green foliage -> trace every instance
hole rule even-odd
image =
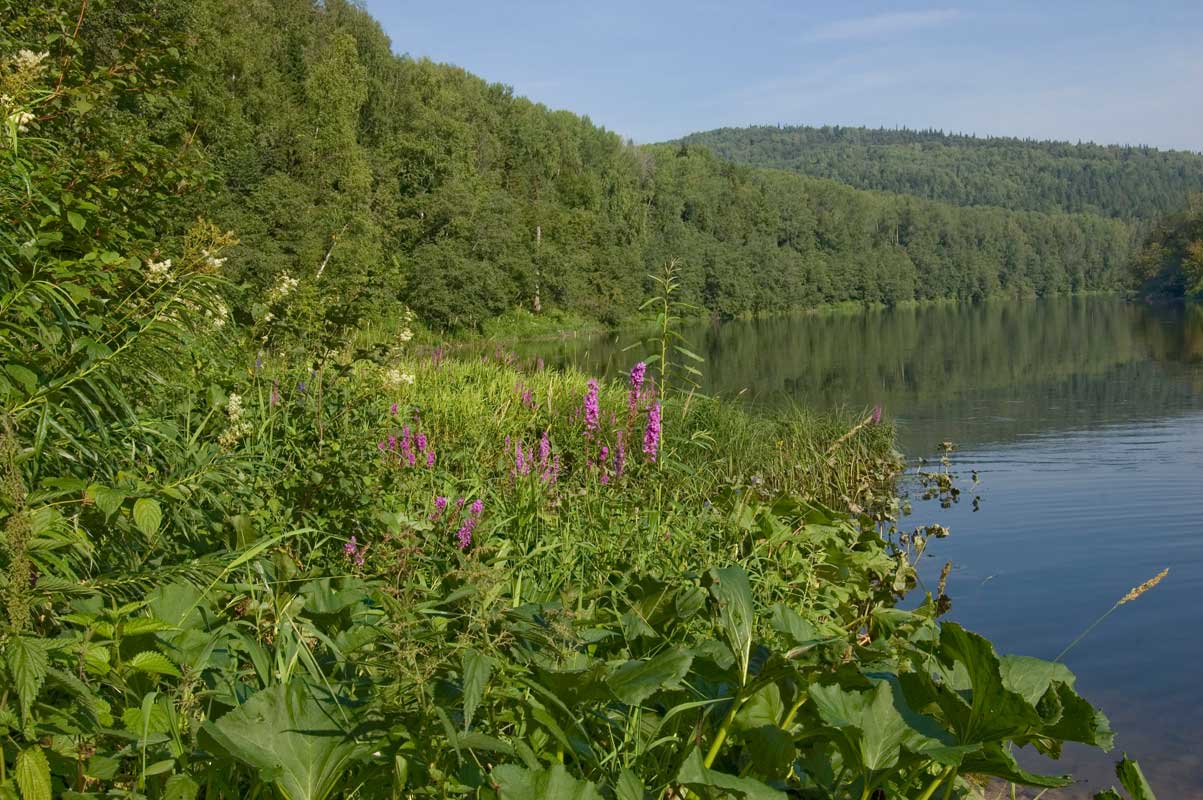
[[[715,211],[728,188],[756,207],[758,187],[781,178],[729,169],[704,156],[632,148],[574,116],[548,113],[452,69],[392,57],[379,30],[357,6],[342,3],[94,2],[5,6],[2,76],[7,97],[0,247],[0,516],[5,617],[0,624],[0,789],[6,796],[167,798],[624,797],[668,795],[843,798],[967,793],[974,773],[1042,786],[1063,780],[1021,771],[1009,748],[1029,744],[1054,757],[1064,740],[1107,745],[1109,731],[1060,666],[996,656],[987,642],[939,619],[931,601],[908,613],[892,607],[915,583],[916,538],[891,525],[899,463],[889,428],[870,420],[756,417],[710,398],[668,403],[575,373],[529,369],[512,357],[415,351],[407,314],[389,342],[350,335],[365,318],[409,296],[434,324],[472,324],[525,299],[531,280],[552,304],[600,317],[643,299],[642,269],[664,249],[720,242],[734,255],[744,228]],[[669,341],[676,289],[728,302],[726,263],[698,258],[664,279],[662,341]],[[690,171],[711,189],[678,207],[649,180],[659,164],[672,182]],[[823,222],[831,253],[853,251],[861,234]],[[664,431],[657,458],[637,446],[653,423]],[[460,294],[414,295],[422,274]],[[241,237],[191,217],[201,207]]]
[[[1133,274],[1142,292],[1147,296],[1169,296],[1203,300],[1203,194],[1195,194],[1190,197],[1186,208],[1159,221],[1149,234],[1134,261]]]
[[[962,206],[989,206],[1050,213],[1088,213],[1121,218],[1155,218],[1180,207],[1189,193],[1203,191],[1203,155],[1185,151],[1161,151],[1147,147],[1090,144],[951,134],[933,130],[879,129],[839,126],[756,126],[745,128],[726,128],[692,134],[681,139],[688,144],[709,147],[724,158],[751,165],[778,168],[838,181],[858,188],[914,195]]]

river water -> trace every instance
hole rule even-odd
[[[1084,796],[1114,783],[1112,765],[1122,750],[1139,760],[1162,798],[1203,798],[1203,509],[1203,310],[1156,310],[1105,296],[785,318],[698,326],[685,331],[692,349],[706,359],[701,389],[770,410],[788,403],[859,411],[880,404],[899,427],[899,445],[910,461],[937,457],[940,442],[954,442],[953,467],[963,477],[964,499],[948,510],[917,500],[905,526],[936,522],[950,527],[953,535],[930,545],[921,574],[930,588],[946,559],[954,565],[948,584],[952,618],[991,638],[1002,651],[1052,658],[1130,589],[1169,566],[1170,573],[1158,587],[1118,610],[1066,655],[1082,693],[1107,713],[1119,734],[1113,755],[1072,747],[1050,772],[1072,771],[1082,782],[1074,791],[1047,793],[1044,798]],[[538,343],[525,353],[609,376],[626,370],[640,349],[626,350],[634,338],[612,335]],[[965,481],[974,470],[981,482],[971,493]],[[982,498],[975,512],[970,495]]]

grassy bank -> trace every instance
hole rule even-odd
[[[411,336],[315,358],[296,349],[257,356],[210,331],[190,341],[194,359],[172,392],[142,395],[134,425],[112,430],[138,447],[33,448],[37,427],[7,427],[6,533],[6,761],[20,795],[184,797],[773,797],[799,791],[825,798],[967,796],[967,776],[989,775],[1043,787],[1068,780],[1020,771],[1009,749],[1026,741],[1110,743],[1106,720],[1073,692],[1071,675],[1061,665],[997,656],[987,641],[938,618],[938,603],[903,613],[893,603],[913,586],[925,534],[897,535],[887,526],[899,464],[886,424],[799,412],[771,418],[657,386],[650,368],[614,385],[518,362],[506,353],[460,360],[413,346]]]

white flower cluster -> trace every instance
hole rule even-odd
[[[219,258],[210,253],[208,249],[202,251],[201,255],[205,262],[206,266],[213,269],[219,268],[226,262],[227,258],[223,257]]]
[[[22,133],[26,132],[29,122],[32,122],[35,118],[33,114],[27,111],[18,110],[7,116],[7,121],[12,124],[15,124],[17,131]]]
[[[291,277],[286,272],[281,274],[278,282],[271,290],[268,294],[269,301],[276,302],[283,299],[296,290],[299,284],[299,280]]]
[[[410,309],[406,308],[402,314],[402,320],[405,324],[398,334],[398,339],[401,344],[408,343],[413,337],[413,332],[409,325],[415,318],[414,312]]]
[[[229,319],[229,308],[223,301],[218,300],[213,309],[206,310],[205,315],[215,329],[219,329],[223,328]]]
[[[20,71],[24,71],[33,72],[41,69],[42,62],[50,56],[48,52],[35,53],[27,49],[22,49],[18,53],[13,62],[15,68]]]
[[[228,397],[227,404],[228,427],[219,437],[218,441],[220,446],[227,449],[234,447],[242,438],[251,432],[251,425],[249,420],[244,419],[242,400],[241,396],[232,392]]]
[[[172,265],[171,259],[166,259],[158,263],[151,259],[147,263],[147,278],[149,282],[157,284],[164,283],[169,283],[174,281],[174,277],[171,271]]]
[[[410,373],[403,373],[397,368],[392,368],[385,373],[385,381],[390,387],[399,388],[405,385],[413,385],[415,381],[415,376]]]

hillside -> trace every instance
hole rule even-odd
[[[366,318],[394,315],[404,303],[433,329],[471,328],[518,308],[565,312],[613,323],[636,314],[651,289],[647,277],[672,257],[681,260],[682,299],[722,316],[784,311],[838,302],[885,303],[1114,289],[1123,283],[1135,233],[1129,222],[1093,216],[961,207],[918,198],[857,190],[828,180],[726,163],[702,147],[638,146],[580,116],[544,107],[455,67],[397,55],[376,21],[348,0],[262,2],[150,0],[131,4],[98,3],[79,19],[79,65],[108,64],[126,47],[131,62],[109,67],[116,79],[71,72],[29,126],[29,134],[61,143],[58,195],[25,219],[74,220],[63,240],[46,240],[41,256],[68,259],[99,245],[127,257],[150,258],[201,216],[239,239],[220,268],[230,287],[227,299],[239,321],[264,321],[269,344],[315,332],[333,341]],[[50,30],[61,36],[69,9],[33,9],[15,4],[10,52]],[[143,214],[129,230],[95,222],[124,208]],[[271,307],[284,280],[298,282],[287,316]],[[86,197],[73,190],[84,173],[100,182]],[[85,99],[67,106],[68,89]],[[136,168],[121,158],[138,153]]]
[[[1191,152],[994,137],[976,137],[932,131],[873,129],[858,127],[757,127],[725,128],[687,135],[680,141],[709,148],[725,159],[748,165],[785,169],[807,175],[830,178],[855,187],[913,195],[963,206],[983,205],[1044,212],[1092,213],[1126,219],[1157,217],[1182,208],[1189,193],[1203,191],[1203,155]]]

